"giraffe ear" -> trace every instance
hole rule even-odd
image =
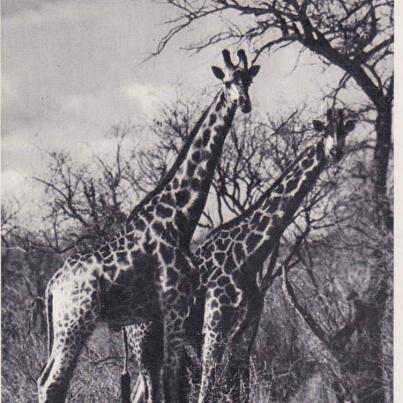
[[[317,120],[313,120],[313,125],[315,130],[318,131],[323,131],[325,128],[324,124],[321,121]]]
[[[248,71],[249,75],[253,78],[254,77],[258,74],[259,71],[261,66],[259,65],[253,65],[255,66],[251,66]]]
[[[216,66],[212,66],[211,68],[212,68],[213,73],[215,76],[217,78],[221,80],[225,77],[225,75],[222,69]]]
[[[345,131],[346,134],[352,131],[353,130],[354,130],[356,122],[352,120],[348,120],[350,121],[347,121],[344,127]]]

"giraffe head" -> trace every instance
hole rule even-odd
[[[316,131],[322,132],[324,139],[324,149],[326,158],[330,158],[338,162],[342,157],[347,134],[353,130],[355,126],[355,121],[349,120],[345,122],[343,109],[338,109],[336,114],[333,109],[327,109],[327,122],[326,126],[322,121],[317,120],[313,120],[313,125]]]
[[[213,74],[224,83],[224,93],[231,102],[239,105],[243,113],[249,113],[251,110],[251,104],[248,92],[250,86],[254,78],[260,70],[260,66],[254,65],[249,68],[246,55],[244,51],[240,49],[237,53],[239,62],[236,66],[232,63],[229,51],[225,49],[222,53],[226,67],[223,69],[212,65]]]

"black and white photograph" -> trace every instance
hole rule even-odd
[[[398,341],[394,340],[394,244],[403,227],[393,225],[398,203],[394,203],[394,137],[395,127],[394,91],[394,0],[1,0],[1,132],[1,340],[1,402],[10,403],[399,403],[394,375]]]

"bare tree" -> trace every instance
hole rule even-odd
[[[170,21],[171,29],[161,40],[155,54],[160,53],[171,39],[181,31],[197,21],[219,15],[223,21],[219,32],[213,33],[206,39],[199,42],[189,44],[187,49],[199,51],[206,47],[223,41],[244,42],[256,50],[256,58],[265,53],[269,54],[282,47],[297,43],[301,45],[301,50],[308,49],[319,56],[324,63],[337,66],[342,70],[343,74],[338,86],[330,94],[335,97],[344,89],[350,80],[354,80],[367,97],[370,103],[361,106],[363,110],[371,109],[376,111],[377,115],[375,123],[377,141],[374,153],[374,191],[377,201],[377,211],[380,219],[388,230],[392,229],[392,217],[387,196],[387,178],[389,158],[391,150],[391,111],[393,99],[393,78],[392,65],[394,36],[393,31],[393,1],[355,0],[351,1],[339,0],[337,2],[308,0],[300,1],[287,1],[277,0],[264,2],[255,0],[244,1],[228,0],[193,1],[181,0],[167,0],[178,12],[178,17]],[[238,18],[232,23],[232,16],[239,14],[244,21]]]
[[[46,202],[39,211],[43,219],[43,229],[14,227],[11,222],[13,244],[23,249],[24,263],[19,274],[28,273],[29,284],[24,286],[30,311],[41,325],[40,302],[46,280],[57,265],[59,255],[74,249],[82,249],[103,239],[111,229],[117,230],[124,224],[135,201],[157,184],[189,133],[194,113],[199,107],[195,104],[185,102],[172,105],[165,105],[158,121],[153,121],[146,129],[152,132],[154,140],[148,148],[137,149],[131,145],[131,138],[136,135],[137,128],[130,125],[112,129],[114,152],[109,155],[96,155],[84,163],[79,163],[66,153],[49,153],[49,174],[35,181],[43,186]],[[304,121],[299,112],[295,111],[288,116],[278,119],[265,116],[237,120],[231,132],[213,182],[208,206],[200,223],[201,229],[211,228],[246,210],[297,155],[303,147],[317,140],[316,135]],[[344,226],[353,212],[352,206],[347,206],[341,214],[338,210],[345,199],[340,194],[340,184],[349,182],[353,172],[361,182],[369,178],[367,159],[361,155],[372,151],[374,145],[369,138],[350,144],[349,157],[354,162],[330,169],[321,179],[296,214],[294,224],[282,240],[278,255],[272,254],[264,271],[258,275],[263,297],[281,274],[281,263],[296,269],[301,266],[298,253],[300,246],[306,239],[306,221],[309,217],[309,234],[314,238],[333,231],[336,225]],[[295,387],[303,381],[304,367],[311,365],[302,360],[303,366],[296,363],[289,372]],[[299,329],[295,328],[290,335],[290,340],[297,340]],[[15,269],[16,262],[10,263],[10,270]],[[98,353],[94,352],[98,361],[103,361]],[[113,364],[119,365],[114,353]],[[299,367],[297,378],[293,371]],[[329,308],[329,318],[334,312]],[[83,391],[77,391],[78,396],[82,396]],[[7,275],[7,282],[14,277]],[[280,362],[285,357],[277,357]],[[358,163],[360,170],[355,168]]]
[[[393,229],[393,217],[388,186],[389,167],[392,148],[393,67],[393,1],[369,0],[338,1],[294,0],[276,0],[264,2],[256,0],[240,1],[232,0],[189,1],[185,0],[166,0],[169,4],[178,11],[177,17],[169,21],[171,28],[161,40],[155,54],[160,53],[174,36],[191,25],[209,18],[221,18],[222,23],[218,32],[212,32],[198,43],[189,43],[188,50],[200,51],[204,48],[224,41],[247,44],[256,51],[256,58],[292,44],[299,44],[301,51],[306,49],[317,55],[327,65],[337,66],[341,72],[340,82],[327,94],[333,101],[339,100],[342,93],[351,89],[351,81],[366,95],[367,101],[360,105],[360,111],[365,112],[368,120],[372,123],[376,137],[369,177],[372,183],[372,191],[365,196],[370,196],[373,228],[383,237],[390,239]],[[378,362],[378,368],[373,368],[372,380],[378,377],[378,386],[380,383],[382,355],[381,335],[382,319],[386,312],[391,283],[390,278],[384,274],[391,272],[384,264],[389,261],[390,243],[388,249],[376,248],[368,259],[371,269],[371,280],[365,293],[367,301],[376,308],[373,312],[372,320],[368,322],[366,331],[373,334],[373,338],[378,340],[368,352],[372,357],[372,362]],[[384,398],[378,387],[378,392],[372,401],[383,402]]]

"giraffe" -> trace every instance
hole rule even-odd
[[[342,158],[346,135],[354,129],[355,123],[350,120],[345,123],[343,110],[338,110],[336,115],[330,108],[327,112],[328,122],[326,126],[320,121],[313,120],[314,129],[322,132],[323,137],[315,144],[305,149],[285,170],[269,189],[244,213],[212,231],[194,252],[194,259],[200,271],[200,277],[196,300],[187,323],[187,328],[201,351],[202,359],[202,376],[198,403],[203,403],[218,400],[211,395],[215,387],[215,371],[219,368],[225,353],[229,355],[222,384],[226,385],[226,392],[231,402],[247,402],[249,393],[249,358],[263,306],[263,296],[259,291],[257,283],[257,274],[279,240],[283,232],[292,221],[294,214],[304,198],[310,190],[328,162],[338,162]],[[241,385],[244,389],[241,394]]]
[[[145,337],[140,342],[141,349],[135,350],[149,392],[147,398],[148,403],[161,401],[160,379],[162,375],[166,403],[183,401],[180,391],[180,368],[183,351],[184,325],[191,306],[193,277],[197,272],[189,252],[190,241],[205,204],[215,168],[238,105],[243,113],[250,113],[251,107],[248,91],[254,77],[259,72],[259,66],[248,67],[244,50],[238,51],[239,65],[233,65],[228,50],[223,50],[225,68],[212,67],[214,75],[223,82],[223,86],[199,120],[169,171],[153,191],[148,194],[131,212],[125,229],[110,241],[80,254],[69,257],[49,281],[45,294],[48,323],[48,360],[38,381],[38,402],[63,402],[81,349],[85,341],[94,330],[97,322],[104,321],[114,328],[135,324],[138,333]]]
[[[316,144],[305,149],[284,171],[280,176],[250,209],[246,212],[212,231],[192,255],[199,270],[198,284],[194,286],[196,290],[196,298],[190,316],[186,324],[188,335],[200,356],[204,337],[203,361],[205,398],[201,401],[208,401],[207,394],[214,385],[208,382],[214,379],[214,367],[205,364],[208,358],[214,365],[222,359],[225,345],[230,346],[232,358],[229,363],[229,375],[232,371],[239,372],[225,380],[228,390],[232,389],[231,401],[247,401],[249,355],[257,330],[263,303],[263,296],[260,292],[256,282],[256,276],[286,228],[290,223],[296,210],[317,179],[329,160],[339,161],[343,154],[345,138],[354,127],[354,121],[344,122],[344,113],[340,109],[336,117],[330,108],[327,112],[328,123],[326,127],[321,121],[313,120],[314,129],[324,134]],[[140,402],[144,392],[144,385],[138,383],[133,394],[133,402]],[[246,391],[240,397],[241,377]]]

